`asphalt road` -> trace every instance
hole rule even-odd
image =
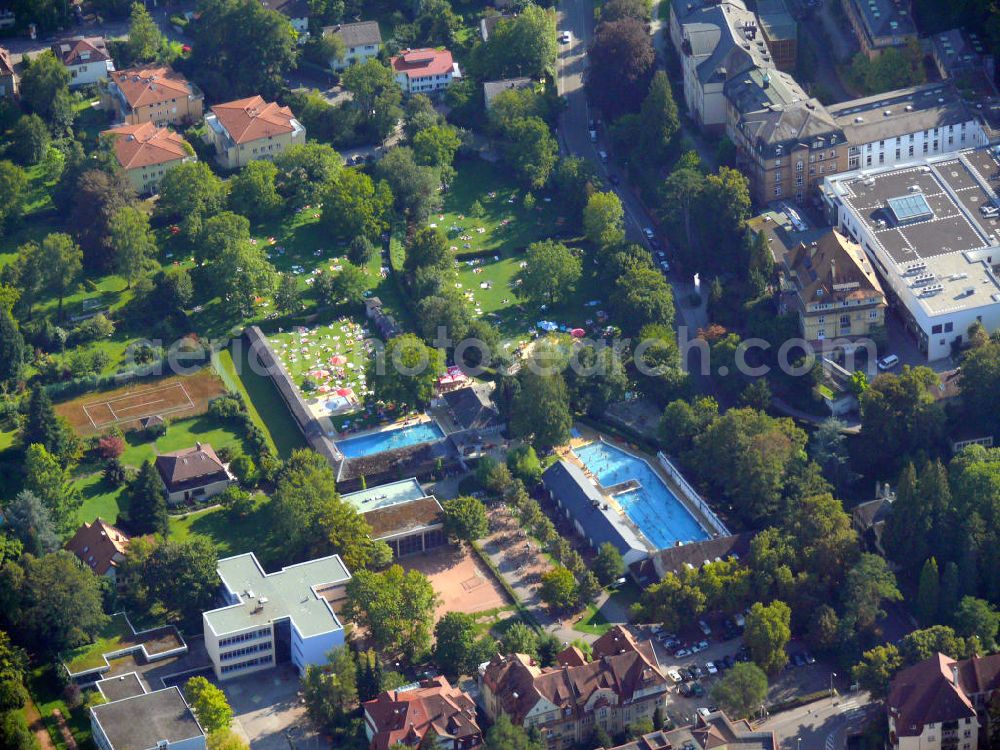
[[[777,714],[763,723],[759,728],[775,732],[781,750],[845,750],[849,736],[860,732],[879,709],[880,704],[872,703],[867,693],[851,693],[815,702],[802,707]]]

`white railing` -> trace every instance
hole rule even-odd
[[[721,536],[730,536],[731,532],[728,529],[681,473],[666,456],[661,450],[656,454],[662,466],[691,505],[697,508],[712,527],[714,532]]]

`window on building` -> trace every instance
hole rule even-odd
[[[944,324],[944,332],[952,332],[953,330],[953,322],[948,322]]]
[[[874,321],[878,319],[879,315],[879,314],[878,310],[873,310],[869,311],[869,319]]]
[[[936,325],[932,326],[932,334],[940,334],[942,331],[942,327],[941,323]]]

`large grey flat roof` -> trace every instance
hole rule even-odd
[[[407,502],[420,499],[426,496],[418,481],[414,477],[403,480],[381,485],[340,496],[342,500],[350,504],[360,513],[364,513],[377,509],[403,502]]]
[[[290,618],[302,636],[307,637],[342,629],[342,625],[329,604],[319,593],[324,587],[349,581],[350,575],[339,556],[333,555],[286,567],[274,573],[265,574],[253,552],[218,560],[218,572],[225,586],[240,599],[240,603],[203,613],[205,620],[217,635],[245,630],[257,626],[263,626],[280,619]]]
[[[140,695],[147,692],[135,671],[119,675],[105,677],[94,684],[105,698],[109,702]]]
[[[171,744],[203,736],[203,732],[177,686],[96,706],[92,711],[114,750],[156,750],[160,741],[165,740]]]
[[[842,128],[852,145],[859,145],[970,121],[975,117],[952,83],[947,81],[887,92],[828,106],[828,111]]]

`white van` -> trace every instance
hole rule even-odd
[[[877,366],[880,371],[887,371],[898,365],[900,361],[898,356],[894,354],[891,354],[884,357],[878,361]]]

